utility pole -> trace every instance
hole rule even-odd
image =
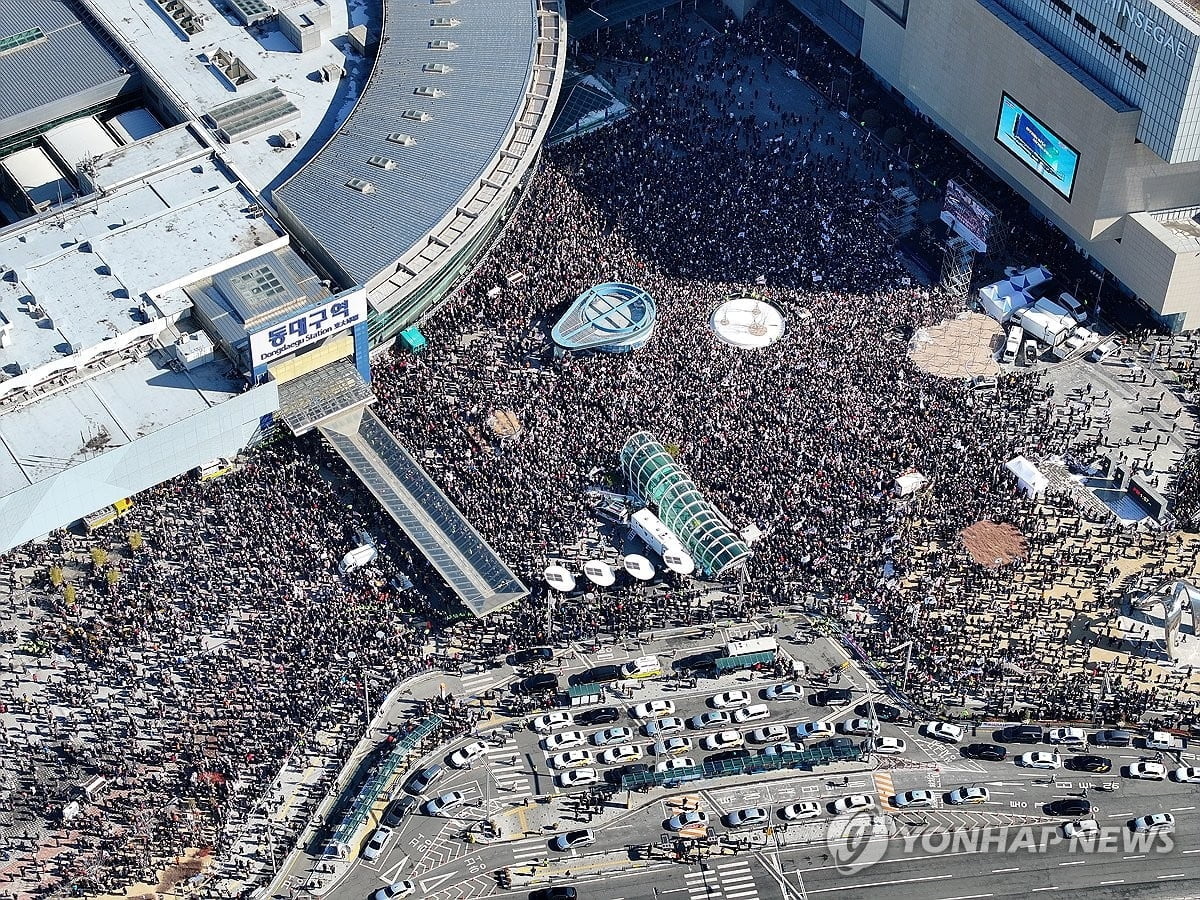
[[[888,655],[897,653],[902,650],[906,650],[905,662],[902,676],[901,687],[901,691],[905,692],[911,664],[912,647],[913,642],[910,640],[889,650]]]

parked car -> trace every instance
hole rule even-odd
[[[410,810],[416,806],[417,802],[415,798],[406,796],[407,797],[401,797],[389,803],[382,818],[382,824],[393,828],[401,823],[403,818]]]
[[[732,690],[717,694],[709,698],[708,703],[713,709],[720,709],[733,708],[747,705],[752,702],[752,698],[749,692],[742,690]]]
[[[453,752],[446,757],[446,761],[452,768],[466,768],[486,753],[487,745],[481,741],[474,741]]]
[[[911,790],[894,795],[891,801],[893,806],[900,808],[908,808],[931,807],[935,804],[935,796],[930,790]]]
[[[601,765],[608,765],[635,761],[642,758],[643,752],[640,746],[627,744],[610,747],[602,751],[597,758]]]
[[[821,802],[809,800],[793,803],[780,808],[777,812],[779,818],[789,822],[800,821],[821,816]]]
[[[872,714],[877,721],[890,723],[898,721],[902,716],[902,711],[898,708],[888,704],[876,702],[866,702],[858,705],[854,710],[857,715],[870,718]]]
[[[403,788],[406,792],[415,796],[423,793],[438,779],[444,774],[445,770],[443,764],[433,763],[412,774]]]
[[[461,791],[449,791],[429,800],[424,804],[423,809],[426,815],[438,815],[464,802],[465,796]]]
[[[1069,839],[1078,839],[1085,840],[1097,836],[1100,832],[1100,827],[1098,823],[1095,819],[1085,819],[1081,820],[1064,823],[1062,827],[1063,836]]]
[[[754,807],[736,810],[725,815],[723,820],[728,828],[745,828],[764,827],[770,823],[770,810],[760,807]]]
[[[514,693],[526,695],[554,691],[558,691],[559,685],[557,676],[551,673],[539,673],[527,677],[515,683],[512,688]]]
[[[744,748],[733,748],[710,754],[705,757],[705,763],[717,763],[731,760],[748,758],[752,755],[750,751]]]
[[[868,718],[853,718],[838,724],[838,728],[843,734],[856,735],[872,735],[878,732],[878,724]]]
[[[548,887],[540,888],[530,892],[529,896],[529,900],[577,900],[578,896],[576,888],[568,885],[557,885]]]
[[[724,710],[712,710],[690,717],[687,722],[688,727],[697,730],[701,730],[713,727],[728,725],[732,720],[731,712]]]
[[[958,743],[964,735],[964,726],[945,722],[935,721],[926,723],[922,728],[926,736],[947,743]]]
[[[1150,761],[1139,761],[1128,765],[1128,777],[1145,780],[1163,780],[1166,776],[1166,767],[1161,763]]]
[[[1106,773],[1112,771],[1112,761],[1107,758],[1095,755],[1079,755],[1071,758],[1066,762],[1066,767],[1072,770],[1098,774]]]
[[[373,833],[370,839],[365,846],[361,854],[361,858],[367,861],[373,861],[381,855],[386,845],[390,840],[394,833],[393,829],[380,825]]]
[[[657,756],[676,756],[686,753],[692,749],[692,742],[690,738],[683,736],[666,737],[656,742],[653,746],[653,753]]]
[[[1129,825],[1134,832],[1145,833],[1173,833],[1175,824],[1174,817],[1169,813],[1157,813],[1139,817],[1130,821]]]
[[[874,799],[868,794],[855,794],[839,798],[830,804],[831,812],[836,815],[856,812],[875,808]]]
[[[568,677],[569,685],[578,685],[599,684],[616,681],[622,677],[619,666],[609,664],[594,667]]]
[[[669,716],[674,714],[676,710],[674,702],[668,699],[658,698],[641,703],[631,708],[630,713],[633,718],[644,720],[659,716]]]
[[[1200,782],[1200,767],[1192,766],[1187,767],[1178,767],[1172,771],[1171,776],[1174,781],[1182,783],[1193,783]]]
[[[536,732],[540,734],[547,734],[575,724],[571,713],[564,711],[553,711],[531,719],[529,725]]]
[[[800,723],[792,727],[797,740],[806,741],[816,738],[832,736],[835,732],[832,724],[820,721],[816,722]]]
[[[613,726],[594,733],[591,737],[591,743],[596,746],[604,746],[632,741],[637,737],[636,733],[632,728],[621,726]]]
[[[547,662],[553,659],[554,655],[553,649],[549,647],[536,647],[521,650],[514,652],[510,657],[510,663],[515,666],[522,665],[526,665],[538,662]]]
[[[693,810],[680,813],[668,819],[664,824],[667,829],[671,831],[678,831],[697,826],[707,826],[709,822],[708,816],[706,812],[702,810]]]
[[[551,849],[558,851],[567,851],[595,843],[596,837],[595,832],[590,829],[581,829],[557,835],[550,843]]]
[[[653,766],[642,763],[633,763],[604,771],[604,778],[607,783],[615,785],[621,785],[624,777],[633,775],[649,773],[653,771]]]
[[[819,706],[843,706],[847,705],[851,702],[853,695],[851,690],[847,689],[825,689],[816,692],[813,696],[813,704]]]
[[[803,752],[803,746],[794,742],[787,741],[767,746],[760,751],[760,755],[767,756],[780,755],[784,753],[795,752]]]
[[[1133,736],[1131,732],[1119,729],[1109,729],[1095,733],[1092,737],[1092,741],[1096,746],[1115,747],[1128,747],[1132,746],[1133,740]]]
[[[1038,751],[1023,753],[1013,760],[1017,766],[1047,770],[1060,769],[1062,761],[1060,755],[1054,752]]]
[[[769,686],[761,692],[762,697],[767,700],[779,702],[788,702],[800,699],[803,695],[802,691],[796,684],[788,682]]]
[[[577,788],[597,784],[600,780],[599,772],[594,767],[581,767],[564,771],[555,776],[559,786],[563,788]]]
[[[696,764],[694,759],[690,757],[678,757],[671,759],[667,759],[660,762],[656,763],[654,768],[655,772],[661,774],[678,772],[679,770],[695,768]]]
[[[582,749],[574,749],[549,757],[548,764],[551,768],[558,769],[573,768],[591,764],[593,759],[590,751]]]
[[[414,882],[408,880],[392,883],[376,890],[371,896],[371,900],[401,900],[412,895],[416,888]]]
[[[1027,743],[1040,743],[1043,738],[1043,730],[1040,726],[1032,725],[1010,725],[1001,730],[1001,740],[1006,742]]]
[[[977,786],[963,786],[952,791],[947,795],[946,799],[949,804],[954,805],[981,804],[990,801],[990,792],[987,787]]]
[[[584,746],[587,742],[587,737],[582,731],[563,731],[548,736],[540,741],[542,748],[549,752],[559,751]]]
[[[973,759],[989,761],[1003,761],[1007,755],[1007,749],[1001,745],[986,743],[973,743],[964,748],[962,752],[964,756]]]
[[[684,723],[681,718],[673,716],[668,716],[647,721],[643,726],[643,730],[646,735],[652,737],[666,733],[670,733],[684,729]]]
[[[773,724],[754,729],[747,734],[747,738],[751,743],[765,744],[787,740],[790,732],[786,726],[777,724]]]
[[[892,755],[903,754],[907,751],[907,744],[903,739],[887,736],[878,736],[871,739],[868,744],[869,749],[873,752],[880,754]]]
[[[752,704],[735,710],[733,713],[733,719],[734,723],[741,725],[764,720],[770,717],[770,709],[764,704]]]
[[[1084,729],[1076,727],[1061,727],[1051,729],[1046,732],[1045,738],[1048,743],[1055,744],[1081,744],[1086,743],[1087,736]]]
[[[588,726],[594,726],[615,723],[621,719],[621,711],[616,707],[608,707],[598,707],[582,711],[574,715],[574,719],[579,725]]]
[[[721,750],[737,748],[743,746],[744,738],[741,732],[737,730],[731,729],[708,735],[701,739],[701,746],[707,750]]]

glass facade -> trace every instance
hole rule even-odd
[[[727,521],[707,500],[662,444],[647,432],[638,432],[629,438],[620,452],[621,467],[631,489],[644,500],[657,504],[659,518],[680,540],[700,571],[709,576],[718,576],[745,562],[751,551],[732,529]]]

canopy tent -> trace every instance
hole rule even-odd
[[[1030,497],[1037,497],[1043,494],[1048,484],[1048,480],[1036,467],[1033,463],[1023,456],[1019,456],[1007,462],[1005,466],[1018,479],[1018,489]]]
[[[1034,266],[1023,270],[1011,276],[1010,281],[1017,289],[1027,290],[1047,281],[1053,276],[1048,270],[1041,266]]]
[[[991,317],[1002,323],[1006,321],[1017,311],[1033,303],[1033,298],[1019,286],[1010,281],[1000,281],[980,289],[978,297],[984,312]]]
[[[776,655],[774,650],[719,658],[714,662],[719,673],[757,666],[763,666],[773,664]]]
[[[411,352],[416,353],[424,349],[427,344],[427,340],[420,330],[419,326],[413,325],[401,332],[399,336],[401,342],[405,348]]]

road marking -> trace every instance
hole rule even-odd
[[[1126,856],[1122,857],[1123,860],[1127,860],[1140,859],[1145,858],[1145,854],[1141,855],[1134,855]]]
[[[978,898],[986,898],[995,896],[991,893],[980,893],[982,894],[968,895],[961,895],[956,897],[946,898],[944,900],[978,900]]]
[[[1182,850],[1180,854],[1189,854],[1200,853],[1200,849],[1191,849],[1187,850]]]
[[[1185,807],[1181,807],[1171,808],[1171,812],[1178,811],[1188,811],[1197,809],[1195,806],[1187,806]]]
[[[1086,860],[1081,860],[1077,861],[1073,861],[1058,863],[1058,867],[1073,866],[1082,865],[1086,864]]]
[[[947,879],[957,877],[948,873],[944,874],[906,879],[898,879],[872,883],[858,884],[854,886],[859,889],[930,881]],[[807,894],[817,894],[846,890],[845,885],[827,888],[815,889],[809,888]]]
[[[1106,885],[1125,883],[1125,879],[1117,879],[1113,880],[1108,880],[1099,882],[1099,885],[1103,886]]]
[[[1159,880],[1167,879],[1184,878],[1188,877],[1187,873],[1179,873],[1181,874],[1160,875],[1155,877]]]
[[[1001,868],[993,869],[991,873],[1006,873],[1020,871],[1019,867],[1010,867],[1008,868]]]
[[[1057,890],[1060,888],[1057,886],[1048,886],[1046,887],[1032,888],[1030,892],[1040,892]]]
[[[422,879],[420,882],[420,888],[422,893],[426,894],[430,893],[432,889],[451,878],[456,877],[456,872],[451,872],[443,875],[428,879]]]

